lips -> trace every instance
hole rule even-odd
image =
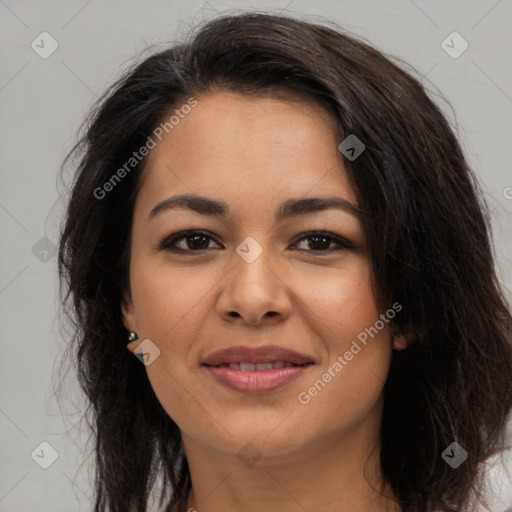
[[[293,365],[300,366],[314,363],[313,359],[307,356],[294,351],[277,346],[270,345],[262,347],[252,348],[240,346],[225,349],[214,352],[205,358],[201,364],[208,366],[217,366],[233,364],[244,365],[245,371],[253,371],[264,368],[253,368],[249,365],[258,365],[271,363],[276,368]],[[283,362],[283,366],[278,365]],[[243,370],[242,368],[233,368]]]
[[[276,346],[267,346],[257,348],[235,347],[218,351],[209,356],[200,364],[215,381],[232,390],[249,394],[259,394],[273,391],[301,377],[308,367],[314,364],[313,359],[305,355]]]
[[[258,371],[275,369],[279,369],[285,367],[303,366],[301,365],[297,365],[290,362],[284,361],[274,361],[261,363],[243,362],[237,363],[239,362],[226,363],[219,365],[215,365],[215,367],[221,368],[225,367],[241,371]]]

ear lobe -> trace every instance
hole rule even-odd
[[[415,341],[415,334],[411,331],[413,330],[409,330],[405,333],[402,332],[393,334],[392,343],[392,349],[397,351],[401,351],[406,349],[409,345]]]
[[[121,312],[123,324],[128,332],[138,332],[137,324],[133,304],[131,299],[126,292],[123,296],[121,303]],[[130,341],[127,345],[128,350],[133,353],[136,347],[140,344],[140,340]]]

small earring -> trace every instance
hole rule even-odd
[[[133,332],[130,332],[128,337],[129,341],[130,342],[134,341],[138,339],[138,337],[137,333]]]

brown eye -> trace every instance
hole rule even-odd
[[[332,252],[344,249],[354,249],[354,246],[346,240],[334,234],[326,232],[309,232],[295,243],[306,241],[306,245],[307,249],[302,248],[297,250],[305,250],[308,252]],[[330,246],[334,242],[335,247]]]
[[[212,237],[205,232],[197,230],[190,230],[177,233],[166,239],[159,244],[159,249],[164,250],[180,252],[199,252],[208,249],[210,241],[214,241]]]

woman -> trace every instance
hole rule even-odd
[[[84,135],[71,154],[82,151],[60,242],[59,265],[61,280],[77,328],[74,342],[79,380],[92,406],[96,440],[96,511],[146,511],[156,479],[162,477],[161,510],[212,512],[242,510],[461,511],[484,505],[483,461],[502,448],[507,416],[512,406],[512,319],[495,274],[486,209],[477,182],[448,123],[419,82],[378,51],[341,31],[283,16],[247,13],[215,19],[200,29],[191,40],[149,57],[114,84],[92,113]]]

